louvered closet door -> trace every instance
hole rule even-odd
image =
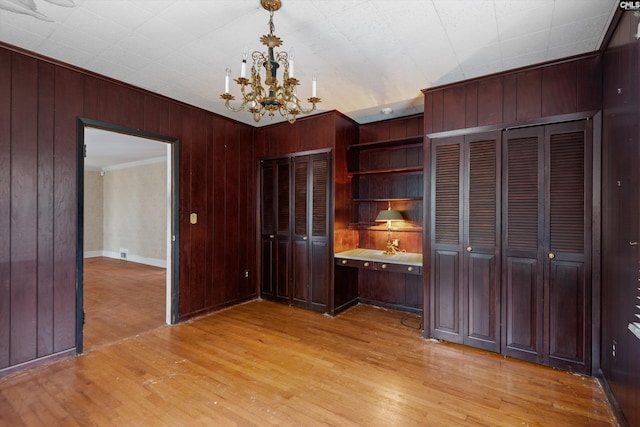
[[[545,155],[549,159],[544,193],[548,195],[548,207],[545,213],[549,220],[545,224],[545,239],[544,243],[546,312],[544,328],[548,335],[545,339],[545,364],[574,371],[590,373],[591,347],[591,217],[592,194],[591,187],[592,178],[590,165],[592,165],[590,121],[547,126],[545,134]]]
[[[582,121],[507,132],[504,148],[504,202],[503,223],[504,241],[503,282],[504,354],[568,370],[589,373],[591,356],[591,218],[592,146],[591,122]]]
[[[290,162],[288,158],[283,158],[276,161],[277,167],[276,222],[277,226],[276,235],[276,245],[277,255],[275,264],[276,280],[276,298],[285,300],[289,300],[290,254],[291,237],[290,224]]]
[[[503,152],[503,246],[502,280],[503,284],[502,306],[503,310],[503,354],[521,359],[538,362],[543,346],[543,270],[542,253],[539,244],[542,240],[543,200],[543,171],[544,165],[542,145],[544,131],[543,127],[537,127],[505,132]]]
[[[329,153],[320,153],[306,156],[296,156],[293,161],[293,198],[294,202],[293,215],[294,242],[293,251],[293,304],[324,312],[327,308],[329,283],[330,255],[329,246],[329,238],[330,168],[330,160]]]
[[[470,135],[465,137],[464,200],[464,240],[465,244],[463,261],[463,344],[496,352],[500,352],[500,332],[499,328],[500,312],[499,270],[500,260],[499,254],[500,228],[500,164],[498,160],[500,155],[500,133]]]
[[[309,284],[309,231],[308,198],[310,190],[309,181],[309,156],[303,156],[301,157],[296,157],[293,162],[294,176],[293,196],[294,200],[293,222],[294,232],[293,255],[293,300],[299,305],[306,306],[308,300]]]
[[[330,205],[331,201],[330,194],[331,175],[330,170],[330,157],[328,152],[323,154],[311,156],[311,175],[310,179],[312,191],[310,199],[311,208],[310,241],[310,278],[309,307],[315,310],[325,312],[328,306],[329,276],[332,259],[329,246],[330,218]]]
[[[463,202],[461,176],[463,137],[432,140],[432,175],[431,201],[434,214],[431,218],[431,275],[430,279],[431,327],[430,335],[434,338],[461,343],[463,339],[461,322],[462,298],[462,234]]]
[[[261,161],[260,168],[260,176],[261,190],[260,199],[261,203],[260,207],[261,241],[261,294],[265,296],[275,294],[275,274],[276,254],[275,247],[276,241],[275,237],[276,233],[275,206],[276,202],[275,177],[276,176],[275,165],[273,161]]]

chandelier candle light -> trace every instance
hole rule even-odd
[[[229,103],[236,98],[229,93],[231,69],[227,67],[225,77],[225,92],[219,96],[225,100],[225,105],[230,111],[239,112],[247,109],[253,116],[254,122],[259,122],[266,112],[272,118],[277,110],[289,123],[294,123],[298,114],[308,114],[317,109],[315,105],[321,101],[317,96],[317,78],[314,72],[312,80],[312,93],[308,101],[312,106],[308,109],[303,109],[296,94],[296,87],[300,83],[294,76],[294,59],[295,55],[293,49],[288,53],[284,52],[274,52],[274,49],[282,45],[282,40],[274,34],[273,13],[281,8],[281,0],[260,0],[262,7],[270,12],[269,33],[260,38],[261,43],[267,47],[267,53],[255,51],[250,55],[253,62],[250,71],[250,78],[246,78],[247,69],[248,49],[244,48],[240,77],[233,80],[239,85],[242,96],[242,102],[239,107],[234,107]],[[283,70],[283,79],[281,85],[277,78],[277,71],[281,66]],[[262,78],[260,73],[264,68],[265,74],[264,81],[266,88],[262,85]]]

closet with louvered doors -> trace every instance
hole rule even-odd
[[[333,260],[330,248],[331,192],[331,167],[330,152],[320,153],[293,157],[292,161],[293,175],[292,173],[293,185],[292,234],[293,238],[292,255],[292,304],[298,306],[322,312],[327,312],[329,298],[330,272]]]
[[[332,197],[331,151],[315,151],[294,154],[279,158],[261,159],[260,164],[261,193],[260,198],[261,240],[261,297],[326,313],[328,308],[332,259],[330,246]]]
[[[592,150],[592,121],[578,121],[505,131],[503,151],[503,183],[502,342],[502,354],[576,372],[591,373],[591,322]]]
[[[431,182],[431,216],[430,335],[435,338],[459,343],[496,352],[500,351],[500,332],[499,328],[500,304],[499,276],[500,268],[500,131],[431,140],[432,177]]]

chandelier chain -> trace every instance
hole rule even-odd
[[[269,27],[270,35],[273,35],[275,30],[275,26],[273,22],[274,11],[271,8],[269,12],[270,12]]]

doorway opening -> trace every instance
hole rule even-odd
[[[78,121],[78,152],[77,257],[76,345],[77,353],[160,327],[177,322],[178,248],[174,244],[178,239],[178,140],[168,137],[81,118]]]

